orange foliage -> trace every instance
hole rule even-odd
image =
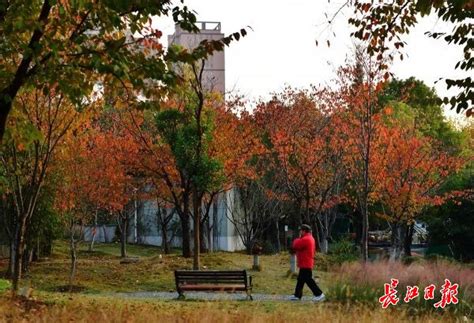
[[[121,211],[133,196],[133,192],[137,185],[134,178],[134,170],[138,156],[138,148],[132,137],[114,125],[109,128],[103,127],[98,123],[85,128],[81,133],[77,132],[68,138],[68,145],[62,155],[61,165],[63,176],[58,199],[58,206],[64,210],[82,209],[85,203],[91,204],[96,207],[112,211]]]
[[[371,198],[384,204],[384,212],[379,215],[394,222],[410,221],[422,211],[427,206],[435,206],[443,204],[449,196],[437,192],[448,176],[459,170],[466,163],[462,158],[450,155],[439,148],[434,141],[429,138],[417,135],[415,131],[409,127],[396,125],[391,127],[385,126],[381,128],[375,142],[376,149],[374,153],[372,174],[375,188]]]
[[[224,174],[226,178],[224,189],[229,189],[233,184],[238,185],[243,181],[256,179],[259,175],[254,167],[250,162],[253,156],[263,154],[265,150],[259,136],[251,115],[245,111],[241,111],[239,116],[230,109],[222,107],[215,108],[215,127],[213,133],[213,139],[210,149],[210,155],[221,161],[224,167]]]
[[[341,191],[337,189],[337,185],[340,181],[344,168],[342,164],[345,147],[344,140],[337,128],[343,125],[337,114],[337,109],[334,104],[334,98],[329,91],[315,91],[311,93],[287,89],[285,92],[268,103],[259,105],[255,115],[256,121],[270,141],[270,159],[273,167],[278,174],[276,180],[280,180],[285,192],[279,194],[282,199],[298,201],[304,201],[307,217],[311,211],[318,213],[336,204],[342,197]]]

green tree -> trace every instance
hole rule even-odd
[[[79,121],[77,107],[73,105],[62,96],[58,95],[52,90],[46,96],[40,88],[35,90],[22,93],[16,103],[15,108],[9,121],[11,125],[5,134],[4,142],[0,150],[0,163],[5,175],[5,182],[2,188],[11,198],[12,203],[11,230],[12,239],[10,257],[10,262],[13,266],[13,289],[17,291],[22,272],[22,262],[30,226],[34,215],[37,210],[39,200],[44,186],[50,173],[51,166],[55,159],[58,148],[63,144],[64,137]],[[40,223],[41,219],[35,222]]]
[[[474,257],[474,166],[472,165],[461,173],[451,178],[446,184],[443,189],[447,191],[456,190],[461,190],[469,192],[456,199],[440,207],[428,209],[424,216],[423,220],[428,224],[429,252],[440,252],[462,261],[472,261]],[[447,250],[443,251],[435,251],[442,246],[447,246]]]
[[[188,182],[192,198],[194,226],[194,256],[193,269],[199,269],[199,251],[201,244],[200,240],[201,236],[200,230],[203,198],[205,193],[215,191],[221,184],[223,180],[223,166],[220,161],[210,155],[209,148],[212,139],[212,133],[214,125],[212,106],[209,106],[208,94],[204,87],[201,77],[204,66],[204,62],[198,65],[192,65],[192,75],[189,82],[182,87],[180,92],[176,94],[177,99],[170,109],[164,110],[157,114],[156,119],[157,128],[162,138],[170,148],[176,164],[175,166],[184,182]]]
[[[460,131],[456,130],[454,126],[448,121],[444,115],[440,100],[434,89],[427,86],[424,82],[413,77],[404,80],[396,79],[391,80],[384,89],[381,95],[381,100],[385,106],[389,105],[394,108],[394,117],[398,119],[404,119],[405,122],[410,122],[422,135],[430,137],[442,143],[445,149],[449,149],[454,153],[459,153],[464,140],[465,135]]]
[[[163,16],[172,15],[174,21],[187,31],[197,32],[198,28],[194,24],[197,17],[184,5],[174,5],[172,0],[151,1],[147,0],[107,0],[103,1],[43,0],[22,1],[18,0],[9,0],[0,2],[0,60],[2,67],[0,74],[0,141],[2,140],[8,116],[20,89],[36,81],[45,84],[54,84],[74,102],[84,102],[99,81],[106,85],[116,84],[128,88],[132,87],[146,96],[151,96],[153,92],[163,90],[163,86],[175,83],[176,79],[172,69],[168,69],[169,63],[180,61],[191,61],[206,57],[216,50],[221,50],[233,40],[245,35],[245,29],[219,40],[202,42],[192,53],[184,51],[164,51],[160,43],[161,32],[152,27],[152,16]]]

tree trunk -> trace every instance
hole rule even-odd
[[[138,238],[138,210],[137,199],[135,195],[134,202],[134,243],[137,244],[138,244],[139,239]]]
[[[95,238],[97,233],[97,229],[98,215],[98,210],[96,209],[94,217],[94,227],[92,233],[92,238],[91,242],[89,246],[89,250],[91,253],[94,249]]]
[[[126,258],[127,256],[126,248],[127,232],[128,221],[128,217],[126,214],[125,216],[121,215],[122,228],[121,229],[121,256],[122,258]]]
[[[214,251],[212,238],[213,228],[213,223],[211,226],[211,218],[209,215],[207,223],[208,224],[207,231],[207,237],[208,249],[211,253],[212,252]]]
[[[184,215],[180,216],[181,220],[182,236],[182,253],[183,257],[187,258],[191,257],[190,238],[189,214],[190,213],[185,213]]]
[[[170,253],[170,249],[168,241],[168,235],[167,230],[168,230],[167,226],[168,225],[163,222],[162,225],[162,245],[165,254],[169,254]]]
[[[0,92],[0,144],[3,140],[3,138],[5,131],[8,115],[12,107],[12,101],[14,100],[6,96],[6,93],[2,92],[1,94]]]
[[[412,240],[413,242],[414,226],[414,222],[406,227],[406,232],[404,242],[404,252],[406,256],[412,256],[411,250]]]
[[[5,84],[6,86],[0,91],[0,143],[2,142],[7,122],[8,115],[11,111],[13,102],[18,92],[28,78],[32,76],[32,69],[28,70],[33,59],[33,54],[40,41],[43,36],[44,28],[48,20],[49,15],[51,11],[52,5],[50,1],[43,1],[41,8],[40,15],[38,20],[41,24],[37,27],[34,30],[29,41],[28,49],[20,53],[22,57],[15,74],[9,83]]]
[[[71,263],[69,281],[69,291],[72,292],[74,284],[75,274],[76,274],[77,262],[76,242],[74,236],[74,224],[71,224],[70,231],[71,232],[70,239],[70,249]]]
[[[197,189],[195,187],[193,190],[193,202],[194,224],[194,242],[193,265],[193,270],[199,270],[200,266],[200,217],[201,213],[200,206],[200,201],[198,195]]]
[[[327,237],[323,238],[322,238],[320,251],[322,252],[320,253],[327,254],[328,252],[328,242]]]
[[[190,235],[190,221],[189,198],[189,194],[186,195],[188,196],[183,196],[183,210],[182,214],[179,214],[181,220],[182,236],[182,253],[183,257],[188,258],[192,257],[191,256]]]
[[[298,200],[296,202],[297,215],[296,213],[297,225],[299,227],[304,223],[303,220],[303,216],[301,210],[301,202],[302,201]]]
[[[16,240],[14,239],[13,238],[10,242],[10,246],[9,263],[7,275],[7,277],[12,278],[13,278],[14,268],[15,259],[17,247],[16,246]]]
[[[394,223],[392,226],[391,248],[390,253],[390,261],[396,261],[401,259],[404,248],[405,234],[406,231],[403,224],[401,223]]]
[[[297,270],[297,263],[296,254],[290,254],[290,273],[295,274],[296,274]]]
[[[279,222],[278,217],[275,222],[276,230],[276,235],[277,251],[279,253],[281,253],[281,248],[280,235]]]
[[[317,216],[318,218],[318,222],[316,222],[320,225],[318,226],[320,230],[318,230],[319,235],[318,235],[317,239],[319,250],[322,254],[327,254],[328,250],[328,226],[327,215],[325,214],[319,214]],[[325,217],[321,220],[322,215],[323,216]]]
[[[109,240],[107,234],[107,230],[105,225],[102,225],[102,228],[104,236],[104,241],[105,243],[109,242]]]
[[[364,262],[367,262],[368,258],[368,231],[369,227],[368,214],[368,204],[367,197],[365,197],[363,203],[363,207],[361,211],[362,217],[362,221],[361,244],[361,257]]]
[[[303,217],[304,224],[310,224],[310,205],[309,207],[310,200],[308,196],[305,200],[305,206],[304,219]]]
[[[164,207],[163,209],[158,205],[158,210],[157,214],[159,226],[161,227],[162,235],[162,248],[165,254],[169,254],[170,250],[169,251],[168,234],[168,224],[170,220],[168,217],[167,211]]]
[[[318,221],[311,221],[311,226],[313,230],[313,237],[315,238],[316,242],[316,250],[319,251],[321,250],[321,242],[320,227],[317,222]]]
[[[41,254],[41,247],[40,238],[38,237],[36,242],[35,251],[33,257],[33,261],[38,261],[42,255]]]
[[[206,223],[205,221],[200,223],[200,252],[203,253],[207,253],[208,249],[208,247],[206,244],[206,231],[208,230],[204,230],[206,227]]]
[[[19,282],[21,278],[22,274],[22,261],[24,249],[24,237],[26,229],[25,227],[26,217],[22,216],[17,223],[17,227],[15,231],[15,235],[16,245],[15,249],[16,253],[14,256],[14,268],[12,284],[12,288],[15,293],[18,291],[19,286]]]
[[[352,214],[351,218],[352,228],[353,237],[356,244],[360,244],[362,237],[362,217],[360,211],[360,207],[357,207]]]
[[[32,261],[33,257],[33,249],[27,247],[23,253],[22,264],[22,270],[23,274],[27,274],[29,271],[29,266]]]

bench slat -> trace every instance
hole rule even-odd
[[[175,273],[176,286],[179,293],[181,296],[183,291],[246,291],[251,300],[252,298],[250,293],[252,289],[251,282],[251,278],[248,278],[246,270],[236,271],[205,271],[183,270],[177,270]]]
[[[209,274],[204,274],[198,275],[187,273],[179,273],[181,274],[176,274],[176,276],[181,277],[189,277],[187,276],[194,277],[241,277],[241,278],[246,276],[242,274],[243,273],[237,274],[220,275],[215,273]]]
[[[181,289],[184,290],[207,289],[210,290],[246,290],[244,285],[224,285],[220,286],[212,285],[200,284],[198,285],[185,285],[181,286]]]
[[[177,272],[176,275],[179,276],[244,276],[244,273],[242,272],[222,273],[214,272],[202,273],[184,272]]]
[[[178,277],[179,280],[191,280],[195,279],[210,280],[245,280],[246,277],[210,277],[202,276],[200,277]]]
[[[211,280],[197,279],[194,279],[190,280],[179,280],[178,283],[180,285],[187,284],[185,285],[194,284],[204,283],[209,284],[234,284],[239,283],[245,285],[245,281],[239,280]]]

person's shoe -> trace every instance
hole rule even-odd
[[[325,296],[323,292],[322,294],[318,296],[315,296],[311,299],[315,302],[321,302],[325,300]]]
[[[292,295],[288,297],[288,300],[295,301],[297,301],[302,300],[294,295]]]

